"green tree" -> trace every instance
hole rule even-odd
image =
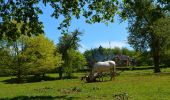
[[[73,49],[70,49],[68,52],[68,60],[66,65],[68,66],[64,69],[64,70],[66,74],[67,79],[68,78],[71,78],[73,72],[77,71],[78,70],[83,68],[86,64],[86,60],[83,54],[80,53],[80,52]]]
[[[70,59],[73,59],[69,57],[69,51],[73,49],[73,50],[77,50],[80,45],[79,46],[80,39],[79,35],[80,37],[82,33],[77,30],[76,30],[70,34],[68,33],[62,33],[64,34],[60,37],[59,42],[57,45],[58,47],[59,52],[62,54],[62,58],[64,61],[63,67],[60,67],[59,70],[59,77],[62,78],[63,70],[69,66],[69,63]]]
[[[161,56],[162,60],[161,58],[161,64],[162,64],[167,67],[169,67],[170,65],[170,61],[169,63],[170,59],[170,49],[168,50],[165,51],[167,52],[163,53],[165,54]]]
[[[0,40],[0,77],[1,75],[8,76],[9,74],[10,73],[11,73],[9,69],[8,71],[8,65],[9,67],[12,63],[12,57],[10,53],[10,48],[9,44],[6,40],[2,39],[4,40]]]
[[[29,37],[25,37],[24,39],[24,43],[25,45],[23,50],[21,54],[21,59],[23,63],[23,65],[21,65],[26,67],[24,68],[28,68],[28,72],[29,74],[38,75],[43,75],[44,77],[45,73],[46,73],[56,69],[58,67],[63,63],[62,59],[61,54],[55,51],[56,48],[53,42],[51,41],[42,34],[42,35],[35,36]]]
[[[113,50],[114,54],[122,54],[121,48],[117,47],[116,46]]]
[[[162,50],[162,48],[167,47],[162,43],[167,41],[164,40],[167,40],[165,36],[169,35],[169,32],[167,27],[169,27],[169,19],[167,16],[168,12],[168,9],[164,10],[159,2],[157,3],[151,0],[141,0],[135,1],[129,0],[125,0],[123,6],[123,10],[121,14],[121,17],[124,18],[126,17],[127,18],[129,22],[129,26],[128,29],[130,33],[128,39],[129,44],[134,48],[139,51],[144,52],[147,50],[150,50],[153,58],[154,64],[154,71],[155,73],[160,72],[160,66],[159,68],[160,58],[160,54]],[[159,32],[154,30],[160,30],[160,28],[164,30],[164,32]],[[156,26],[160,25],[163,24],[163,26],[162,27],[158,27]],[[165,20],[161,22],[159,20]]]
[[[31,36],[31,34],[38,35],[38,33],[43,33],[42,26],[43,28],[42,22],[39,21],[39,19],[38,15],[42,14],[43,12],[40,8],[38,4],[41,3],[45,5],[50,5],[54,10],[54,11],[51,16],[55,17],[57,19],[62,16],[64,19],[61,23],[58,29],[62,29],[66,30],[69,25],[70,27],[70,20],[75,17],[78,19],[80,16],[84,16],[86,18],[86,22],[90,23],[99,22],[103,22],[105,23],[114,21],[114,16],[117,9],[118,1],[116,0],[99,0],[101,1],[95,0],[0,0],[0,40],[4,34],[10,40],[15,40],[21,36],[22,34],[26,35]],[[23,22],[23,25],[21,29],[20,28],[21,33],[18,32],[16,28],[16,24],[14,23],[10,23],[14,20],[18,22],[16,23],[20,23]],[[31,29],[29,31],[25,32],[27,29]]]
[[[153,60],[151,55],[150,52],[135,52],[135,55],[132,57],[135,58],[135,64],[138,66],[153,66]]]
[[[6,28],[5,29],[3,34],[1,38],[1,42],[5,43],[3,45],[9,48],[7,48],[9,56],[11,59],[10,64],[9,64],[5,67],[10,70],[10,74],[17,76],[18,82],[20,82],[22,78],[22,76],[26,74],[27,72],[27,68],[24,66],[22,66],[23,64],[21,57],[21,54],[24,48],[24,45],[23,36],[19,36],[19,38],[14,37],[11,35],[12,37],[12,38],[6,35],[9,34],[7,35],[13,34],[14,32],[15,36],[17,34],[21,34],[23,32],[25,33],[29,31],[29,29],[28,28],[23,31],[22,30],[24,24],[23,22],[17,23],[17,21],[15,20],[11,20],[10,24],[8,25],[14,25],[14,27],[11,27],[7,25],[7,26],[5,25]],[[4,28],[3,26],[2,29]],[[9,27],[9,31],[8,29]]]
[[[89,68],[92,68],[94,63],[96,62],[96,60],[92,51],[92,49],[90,50],[86,50],[84,53],[85,59],[86,57],[87,64]]]
[[[169,66],[170,65],[169,61],[170,57],[170,22],[169,24],[170,20],[170,16],[166,18],[162,18],[158,20],[158,21],[154,23],[155,28],[156,27],[154,31],[161,40],[160,43],[161,47],[160,50],[161,48],[160,55],[160,63],[166,66]]]
[[[30,37],[26,36],[22,36],[14,42],[6,40],[2,41],[1,39],[1,43],[0,56],[1,61],[0,62],[1,69],[10,75],[15,75],[17,78],[17,82],[20,83],[23,78],[23,76],[30,75],[45,75],[45,73],[49,72],[52,70],[56,70],[57,67],[61,66],[62,62],[63,63],[61,55],[57,52],[55,52],[56,48],[53,42],[49,40],[43,35],[38,35],[40,36],[32,36]]]
[[[1,61],[0,61],[2,69],[3,70],[7,73],[5,74],[13,75],[17,76],[17,81],[20,82],[22,77],[22,75],[24,75],[26,71],[26,68],[22,67],[22,62],[20,58],[20,55],[23,49],[23,41],[20,39],[18,39],[18,40],[14,42],[15,41],[9,41],[8,39],[5,39],[1,40],[1,51],[0,55]]]
[[[4,46],[8,47],[7,49],[9,50],[7,51],[11,59],[10,64],[7,64],[9,65],[5,67],[10,70],[10,72],[9,70],[10,74],[17,76],[17,78],[18,80],[16,81],[20,82],[22,78],[22,76],[26,74],[27,72],[27,67],[26,69],[23,65],[22,67],[23,63],[21,59],[21,54],[23,50],[24,46],[23,36],[21,36],[18,38],[12,37],[14,38],[10,38],[6,35],[4,35],[4,34],[8,34],[8,32],[6,33],[4,33],[1,40],[3,41],[4,45]],[[3,31],[10,31],[9,32],[9,34],[13,34],[12,33],[16,34],[20,34],[24,31],[21,31],[22,29],[23,24],[24,26],[23,22],[17,23],[17,21],[13,20],[12,19],[10,23],[13,25],[15,25],[15,27],[11,27],[7,26],[8,28],[6,28],[7,29]],[[25,32],[29,31],[29,29],[26,29]],[[13,30],[8,30],[9,27],[11,29]]]
[[[122,54],[127,55],[129,55],[129,50],[126,48],[122,48],[121,52],[122,50]]]
[[[85,51],[84,54],[85,57],[87,61],[88,66],[90,67],[88,68],[92,68],[95,62],[99,61],[114,60],[115,56],[116,55],[120,54],[127,55],[127,56],[135,58],[135,52],[133,50],[129,50],[126,48],[121,48],[117,47],[113,48],[103,48],[101,45],[99,48],[95,48],[90,50]]]
[[[37,33],[43,33],[42,27],[42,22],[40,22],[38,18],[38,14],[41,14],[42,12],[37,5],[39,2],[39,0],[0,0],[0,38],[1,40],[3,36],[6,36],[8,40],[16,40],[22,35],[26,35],[31,36],[31,34],[33,34],[37,35]],[[18,23],[21,23],[22,21],[22,25],[20,29],[19,29],[16,27]],[[14,19],[16,22],[17,23],[13,23]]]

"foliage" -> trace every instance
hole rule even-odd
[[[65,33],[62,33],[62,35],[59,39],[59,43],[57,44],[58,46],[59,52],[61,52],[63,54],[68,50],[72,48],[73,49],[79,49],[77,48],[81,45],[79,45],[80,39],[79,35],[80,37],[82,35],[82,31],[81,33],[80,31],[76,29],[76,30],[70,33],[69,32],[67,33],[63,32]]]
[[[86,60],[84,56],[84,55],[77,51],[73,49],[72,49],[68,51],[68,60],[66,65],[68,66],[64,69],[64,70],[66,74],[67,77],[70,78],[72,73],[83,68],[86,64]]]
[[[9,46],[6,40],[5,41],[4,39],[0,41],[0,76],[7,76],[8,74],[6,73],[10,73],[10,70],[8,70],[8,65],[9,67],[12,63],[12,58],[10,54],[10,51]]]
[[[170,22],[169,24],[170,20],[170,16],[167,16],[169,17],[159,19],[159,20],[154,23],[154,25],[156,28],[155,27],[154,31],[159,38],[161,40],[159,41],[161,46],[160,49],[161,49],[160,56],[161,60],[160,58],[160,63],[166,66],[169,66],[170,65],[169,61],[170,57],[169,53],[170,49],[170,29],[169,31],[170,27]]]
[[[167,16],[163,18],[158,19],[158,20],[153,23],[153,27],[155,27],[155,29],[153,30],[156,35],[160,40],[159,43],[160,41],[161,48],[160,46],[161,52],[161,53],[166,52],[163,50],[168,50],[170,46],[170,41],[169,43],[170,39],[170,29],[169,31],[170,27],[170,22],[169,24],[170,20],[170,15],[168,16]]]
[[[95,48],[90,50],[88,50],[84,52],[84,56],[85,56],[89,67],[92,68],[92,66],[93,66],[95,62],[99,61],[114,60],[115,55],[121,54],[129,56],[135,58],[135,52],[131,50],[129,50],[126,48],[121,48],[117,47],[113,48],[103,48],[101,45],[99,48]]]
[[[90,50],[88,50],[84,52],[84,56],[85,56],[88,63],[88,66],[91,68],[94,64],[95,62],[100,61],[110,60],[113,59],[114,55],[113,51],[110,49],[103,48],[101,45],[99,48],[95,48]]]
[[[26,35],[31,36],[31,34],[33,34],[37,35],[37,33],[43,33],[42,26],[42,22],[40,22],[38,18],[38,14],[41,14],[42,12],[37,5],[39,2],[39,0],[5,0],[1,0],[0,3],[0,38],[1,40],[3,36],[7,37],[8,40],[16,40],[22,35]],[[17,24],[22,22],[23,23],[20,29],[18,31]],[[17,22],[15,23],[13,23],[14,19]]]
[[[71,70],[72,68],[70,67],[74,67],[72,65],[72,54],[69,53],[75,53],[71,51],[73,50],[77,50],[80,45],[79,46],[80,39],[79,35],[80,37],[82,33],[77,30],[73,31],[75,32],[71,32],[71,34],[67,33],[63,33],[61,37],[59,39],[59,43],[57,45],[58,47],[58,51],[62,54],[62,58],[64,62],[62,69],[61,67],[59,71],[60,78],[62,78],[63,68],[64,70],[67,69],[65,70],[70,71],[69,73],[70,75],[72,71]]]
[[[4,62],[2,63],[6,65],[5,68],[1,68],[9,73],[6,74],[11,75],[16,75],[18,78],[18,82],[20,81],[22,76],[28,74],[27,71],[28,73],[28,66],[22,66],[24,65],[22,59],[21,54],[23,50],[25,45],[23,39],[25,37],[21,36],[18,36],[21,38],[12,37],[12,38],[5,35],[4,34],[1,40],[1,45],[3,50],[4,49],[8,54],[9,61],[7,62],[2,61]],[[6,29],[7,32],[8,30],[10,34],[14,33],[17,34],[21,34],[23,32],[22,29],[22,28],[24,24],[23,22],[17,23],[17,21],[16,20],[13,20],[9,23],[15,24],[15,29],[11,31],[11,30]],[[27,29],[24,31],[25,33],[29,31],[29,29]],[[13,27],[9,28],[12,29],[12,28]]]
[[[62,62],[63,62],[61,56],[58,52],[55,52],[55,46],[53,42],[48,39],[43,35],[38,35],[40,36],[25,37],[25,45],[24,49],[21,54],[21,58],[24,66],[28,66],[28,72],[31,74],[37,75],[41,75],[51,71],[51,70],[55,70],[57,66],[58,67],[61,66]]]
[[[7,43],[2,45],[5,45],[9,48],[2,47],[1,51],[4,50],[3,53],[0,53],[0,57],[2,57],[1,64],[1,69],[5,71],[7,75],[16,75],[18,79],[18,82],[20,82],[23,76],[25,76],[29,74],[40,75],[44,74],[52,70],[55,70],[55,68],[61,66],[61,65],[63,62],[61,58],[61,54],[55,52],[55,46],[52,41],[48,40],[44,35],[38,35],[40,36],[35,36],[29,37],[25,36],[19,37],[21,38],[14,42],[9,42],[8,40],[4,41]],[[3,41],[2,43],[4,43]]]
[[[60,25],[59,29],[67,28],[70,24],[70,19],[71,21],[72,17],[78,18],[77,19],[81,17],[79,16],[84,16],[86,18],[86,22],[89,23],[102,22],[106,23],[109,22],[113,22],[114,20],[114,16],[117,9],[118,1],[116,0],[100,0],[100,2],[97,0],[65,0],[61,1],[61,0],[56,1],[52,0],[44,0],[45,3],[50,3],[53,9],[54,7],[54,11],[52,15],[52,16],[58,19],[60,16],[64,16],[65,19],[63,21]]]
[[[4,70],[5,74],[8,75],[16,75],[18,78],[18,83],[21,79],[22,75],[24,75],[27,71],[27,69],[22,66],[22,61],[21,63],[20,55],[23,49],[23,41],[20,39],[16,40],[18,41],[12,41],[14,42],[7,40],[9,39],[4,39],[2,40],[1,41],[1,52],[0,56],[2,57],[1,60],[2,58],[1,63],[1,70]]]
[[[170,65],[170,61],[169,63],[170,59],[170,49],[168,50],[164,51],[166,52],[161,56],[161,64],[167,67],[169,67]]]
[[[0,38],[1,40],[4,35],[10,40],[14,40],[18,39],[22,34],[26,35],[31,36],[31,34],[38,35],[38,33],[43,33],[42,30],[43,32],[42,26],[43,28],[42,22],[39,21],[39,17],[38,16],[43,13],[38,4],[43,3],[44,5],[49,4],[54,10],[54,11],[51,16],[56,18],[57,19],[62,16],[64,19],[60,24],[59,28],[57,29],[61,29],[65,30],[70,26],[70,22],[73,17],[80,18],[80,16],[84,16],[87,20],[85,21],[89,23],[102,22],[106,23],[109,22],[113,22],[114,20],[114,16],[117,9],[118,1],[116,0],[100,0],[100,2],[97,0],[0,0]],[[14,20],[18,22],[16,23],[20,23],[23,22],[22,28],[20,29],[21,33],[17,32],[16,25],[16,24],[11,22]],[[25,32],[27,29],[31,29],[29,31]],[[11,34],[12,31],[15,34]]]
[[[150,0],[142,0],[134,1],[134,2],[131,0],[127,1],[125,0],[123,6],[121,16],[121,17],[125,18],[124,17],[128,18],[129,24],[128,31],[129,29],[130,34],[128,38],[128,41],[129,43],[133,48],[142,52],[144,52],[148,50],[150,50],[153,58],[154,64],[155,67],[154,72],[160,72],[160,70],[159,65],[162,48],[166,47],[167,46],[163,43],[167,42],[166,36],[168,35],[169,37],[169,22],[166,10],[161,10],[163,9],[160,3],[155,3],[154,1]],[[159,30],[163,30],[163,32],[161,31]]]
[[[135,52],[135,56],[134,57],[136,62],[134,63],[138,66],[153,66],[153,60],[151,56],[150,52],[142,52],[144,53],[139,52]]]

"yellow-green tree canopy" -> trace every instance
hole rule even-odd
[[[35,74],[43,74],[52,70],[54,70],[58,67],[63,63],[62,59],[61,54],[60,54],[55,50],[56,48],[53,42],[51,41],[42,34],[41,35],[29,37],[25,37],[24,40],[25,48],[24,46],[23,50],[21,54],[22,60],[24,62],[23,66],[30,66],[26,68],[28,68],[30,73]]]

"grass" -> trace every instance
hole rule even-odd
[[[153,70],[145,70],[139,71],[141,70],[133,71],[126,71],[119,73],[121,74],[114,79],[116,80],[101,82],[87,83],[80,81],[80,77],[84,75],[84,73],[76,73],[77,78],[73,79],[55,80],[54,79],[58,75],[54,74],[49,74],[48,76],[52,78],[53,80],[49,80],[45,81],[25,83],[21,84],[11,83],[5,80],[9,80],[12,78],[10,77],[0,77],[0,100],[113,100],[117,97],[123,96],[124,97],[128,97],[129,100],[169,100],[170,96],[170,68],[165,68],[167,69],[162,69],[162,73],[158,74],[153,74]]]

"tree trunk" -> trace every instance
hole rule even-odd
[[[71,79],[72,75],[71,72],[68,72],[66,73],[67,77],[66,75],[67,79]]]
[[[62,79],[63,69],[62,67],[59,67],[59,79]]]
[[[17,83],[21,83],[21,72],[19,68],[17,75]]]
[[[42,74],[42,79],[45,79],[45,73]]]
[[[154,73],[158,73],[161,72],[160,69],[159,65],[160,59],[160,53],[159,55],[160,51],[159,38],[155,36],[153,36],[153,40],[152,49],[153,58],[154,62],[153,60],[154,64]]]
[[[158,73],[162,71],[160,71],[159,63],[160,56],[159,58],[159,56],[155,51],[154,56],[154,73]]]

